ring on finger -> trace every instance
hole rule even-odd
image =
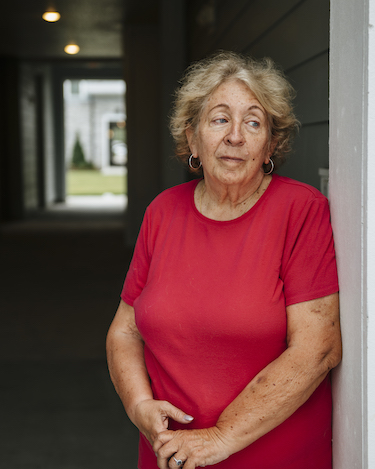
[[[183,465],[184,462],[180,459],[176,459],[173,455],[174,462],[175,461],[177,466],[179,467]]]

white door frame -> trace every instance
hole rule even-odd
[[[330,199],[338,260],[340,287],[340,305],[343,340],[343,361],[333,375],[334,415],[333,425],[334,429],[334,469],[375,469],[375,268],[375,25],[375,0],[331,0],[330,53]]]
[[[101,124],[101,170],[104,171],[110,167],[110,153],[108,131],[109,133],[109,124],[112,122],[126,121],[126,115],[123,113],[106,113],[102,115]]]

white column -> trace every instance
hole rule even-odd
[[[366,285],[367,297],[367,401],[368,433],[367,437],[368,465],[369,468],[375,468],[375,0],[369,0],[369,9],[368,46],[368,92],[367,133],[367,168],[365,168],[365,176],[367,180],[367,227],[366,237],[367,259],[367,283]]]
[[[375,61],[374,16],[375,0],[331,0],[330,89],[330,198],[339,269],[341,317],[344,349],[342,363],[334,374],[334,469],[369,469],[375,467],[375,169]]]

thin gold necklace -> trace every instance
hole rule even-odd
[[[205,190],[205,184],[203,180],[202,184],[202,188],[200,196],[199,206],[199,210],[201,214],[203,214],[202,211],[202,203],[203,197]]]
[[[256,190],[256,191],[253,192],[249,198],[242,203],[241,204],[246,208],[241,210],[240,211],[241,215],[247,211],[246,207],[247,205],[253,198],[258,192],[263,183],[264,179],[264,177],[263,177],[260,184],[259,185]],[[206,186],[205,185],[204,181],[203,180],[202,188],[200,196],[199,205],[199,210],[202,215],[203,213],[202,209],[203,203],[203,198],[205,191]]]

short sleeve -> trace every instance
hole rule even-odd
[[[302,210],[296,213],[290,221],[284,251],[281,272],[281,277],[284,283],[284,290],[286,306],[315,299],[338,292],[338,282],[336,262],[328,201],[325,197],[316,197],[305,205]]]
[[[147,209],[146,211],[137,240],[132,259],[125,280],[121,294],[121,298],[132,307],[135,300],[141,293],[147,281],[150,263],[150,256],[148,247],[149,229],[149,214]]]

